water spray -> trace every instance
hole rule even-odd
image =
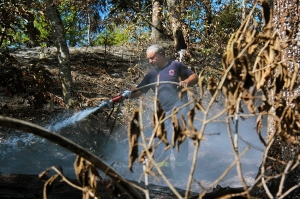
[[[109,119],[113,111],[115,103],[119,103],[119,108],[120,106],[120,102],[121,102],[125,99],[129,99],[131,94],[137,91],[146,87],[148,87],[159,84],[174,84],[178,86],[179,86],[179,82],[166,81],[162,81],[160,82],[156,82],[137,88],[131,91],[127,90],[125,91],[121,94],[109,100],[106,100],[101,103],[96,107],[91,108],[80,111],[72,116],[52,126],[52,125],[47,128],[48,130],[56,132],[60,129],[70,125],[72,125],[98,110],[102,109],[103,108],[107,108],[112,109],[112,110],[108,118]],[[112,132],[112,129],[114,125],[110,128]]]
[[[128,99],[131,93],[130,91],[124,91],[123,93],[109,100],[106,100],[101,103],[96,107],[91,108],[84,110],[83,110],[64,120],[52,126],[49,126],[47,129],[51,131],[57,131],[62,128],[71,125],[76,123],[74,122],[77,122],[83,119],[94,112],[103,108],[108,108],[113,110],[114,106],[115,103],[119,102],[119,103],[123,101],[124,99]],[[113,112],[111,112],[108,118],[108,120],[112,113]]]

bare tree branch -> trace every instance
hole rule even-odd
[[[0,125],[10,128],[16,129],[21,131],[28,132],[41,137],[45,138],[50,141],[80,156],[92,163],[94,166],[104,172],[111,178],[126,192],[133,198],[138,198],[142,199],[143,197],[131,186],[129,182],[120,175],[113,169],[99,158],[82,147],[62,136],[58,134],[53,133],[37,125],[31,123],[16,119],[2,116],[0,116]]]

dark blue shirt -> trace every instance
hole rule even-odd
[[[168,81],[177,82],[182,81],[186,79],[191,75],[195,73],[194,72],[185,66],[183,63],[174,61],[170,61],[167,66],[161,69],[158,69],[154,68],[150,71],[149,71],[141,82],[137,87],[137,88],[153,83],[157,82],[157,76],[160,75],[159,77],[159,81]],[[158,90],[158,98],[164,110],[167,111],[171,110],[175,104],[179,101],[178,94],[179,93],[181,88],[177,88],[178,86],[179,85],[171,84],[160,84]],[[156,85],[154,85],[150,87],[146,87],[140,90],[144,93],[149,92],[147,91],[151,88],[154,92],[155,91]],[[187,102],[188,102],[187,94],[188,93],[184,92],[181,100],[183,104]]]

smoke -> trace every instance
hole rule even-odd
[[[195,168],[193,190],[198,192],[199,188],[199,183],[204,186],[208,186],[222,175],[231,163],[235,161],[233,148],[230,139],[227,127],[225,123],[225,114],[218,119],[224,122],[218,122],[210,123],[205,127],[204,138],[201,142],[198,150],[197,163]],[[246,183],[249,185],[253,184],[259,168],[262,158],[262,151],[264,148],[263,144],[261,143],[255,130],[256,125],[255,118],[252,117],[245,120],[239,119],[238,126],[238,149],[240,154],[247,147],[251,147],[241,159],[242,170]],[[127,179],[144,181],[142,164],[136,161],[133,166],[133,173],[129,172],[128,167],[128,141],[126,137],[121,143],[116,141],[113,146],[113,141],[110,141],[104,153],[110,154],[112,158],[106,160],[112,162],[113,167]],[[180,153],[184,154],[188,157],[188,161],[182,166],[179,162],[175,160],[175,167],[169,164],[163,164],[161,168],[167,178],[171,181],[173,185],[179,188],[186,188],[187,179],[190,173],[191,164],[195,148],[192,140],[188,140],[188,152],[181,148]],[[238,187],[242,186],[237,174],[236,167],[233,167],[223,179],[218,183],[222,186]],[[152,111],[143,111],[143,122],[145,136],[149,138],[152,132],[151,123],[151,119]],[[149,182],[154,184],[166,186],[166,183],[158,175],[149,178]],[[194,120],[195,127],[199,130],[202,124],[203,115],[198,113]],[[213,116],[220,111],[221,105],[216,103],[208,116]],[[233,137],[235,133],[235,121],[231,121],[230,128]],[[176,150],[171,148],[168,151],[176,157]],[[124,129],[121,128],[115,132],[115,134],[124,133]],[[148,101],[143,101],[144,106],[151,106]],[[139,153],[144,148],[139,146]],[[162,151],[164,146],[159,149]],[[157,172],[154,168],[153,173]],[[153,104],[152,100],[150,103]]]
[[[130,119],[130,114],[125,116],[124,123],[117,124],[111,133],[110,127],[104,118],[105,112],[99,112],[90,115],[68,127],[62,128],[57,132],[83,146],[101,158],[115,169],[119,173],[127,179],[137,181],[144,181],[143,172],[143,165],[136,161],[133,166],[133,173],[128,170],[128,150],[127,127],[126,120]],[[29,137],[26,139],[22,138],[22,142],[1,142],[0,148],[1,152],[1,163],[0,168],[1,172],[14,173],[22,173],[26,174],[39,173],[51,166],[61,166],[68,177],[74,176],[73,162],[75,161],[75,155],[43,139],[35,139]],[[203,186],[208,186],[222,175],[222,174],[235,159],[232,145],[230,141],[226,124],[223,122],[214,122],[207,125],[204,132],[204,139],[200,143],[200,148],[198,149],[197,162],[194,175],[193,191],[200,191],[199,183]],[[190,172],[191,164],[195,148],[192,140],[188,139],[188,151],[180,150],[180,152],[186,155],[188,160],[184,164],[175,160],[175,167],[167,164],[160,167],[170,181],[176,187],[185,189],[188,177]],[[257,135],[255,129],[256,123],[254,118],[250,118],[246,120],[239,119],[238,133],[240,137],[238,141],[238,148],[241,153],[250,143],[258,148],[264,148]],[[262,152],[250,146],[250,150],[245,154],[241,160],[242,169],[245,181],[250,185],[253,183],[258,171],[262,157]],[[144,132],[146,137],[150,137],[152,132],[151,123],[151,119],[153,107],[152,97],[146,96],[142,99]],[[242,186],[234,166],[223,179],[218,183],[222,186],[238,187]],[[149,182],[153,184],[166,186],[166,184],[158,174],[154,177],[149,177]],[[198,113],[195,118],[194,124],[197,129],[201,129],[203,116],[202,114]],[[70,119],[73,115],[66,114],[58,115],[59,122]],[[221,107],[217,103],[208,116],[214,116]],[[235,132],[235,123],[231,122],[231,129],[233,135]],[[173,153],[175,158],[177,153],[175,149],[168,149]],[[223,115],[220,120],[226,119]],[[138,99],[136,108],[140,102]],[[139,147],[140,153],[143,148]],[[154,168],[153,173],[157,172]],[[117,117],[117,113],[113,116]]]

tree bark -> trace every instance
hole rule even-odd
[[[57,49],[58,54],[59,68],[59,74],[58,74],[60,79],[62,88],[62,92],[65,104],[67,105],[67,108],[73,105],[73,101],[71,97],[72,82],[70,64],[70,58],[69,51],[68,47],[66,43],[66,39],[65,35],[64,26],[62,22],[60,14],[57,9],[56,5],[54,4],[53,0],[45,0],[46,6],[46,15],[50,22],[52,27],[53,35],[53,39]]]
[[[34,47],[39,46],[39,42],[37,40],[40,35],[40,31],[34,26],[34,16],[30,13],[28,13],[27,20],[28,21],[26,25],[25,24],[26,30],[26,32],[29,38],[28,45],[30,47]]]
[[[181,28],[183,24],[182,25],[181,16],[181,7],[178,0],[167,0],[168,11],[170,18],[172,29],[173,37],[174,41],[174,45],[177,52],[181,50],[182,49],[186,49],[187,47],[187,45],[185,41],[183,33]]]
[[[211,1],[209,0],[204,0],[203,2],[204,10],[205,8],[206,18],[204,19],[204,23],[207,28],[205,29],[206,31],[205,30],[206,35],[208,35],[212,34],[211,28],[213,17],[212,10]]]
[[[258,178],[262,173],[264,180],[260,179],[251,191],[251,195],[260,198],[268,198],[272,197],[277,198],[286,193],[288,194],[283,198],[299,198],[300,192],[299,184],[300,168],[298,163],[300,155],[299,132],[293,125],[295,119],[299,121],[299,118],[292,117],[293,119],[289,121],[283,119],[279,123],[276,118],[282,118],[283,110],[278,107],[272,107],[269,113],[268,122],[268,137],[273,139],[269,141],[270,148],[267,152],[267,157],[264,163],[260,167]],[[273,7],[273,25],[274,29],[279,35],[283,63],[287,65],[288,71],[289,69],[292,75],[297,67],[299,72],[299,43],[300,39],[299,12],[300,8],[299,1],[295,0],[291,1],[283,0],[275,0],[270,2],[271,7]],[[282,104],[285,106],[293,106],[289,101],[297,92],[286,91]],[[270,99],[274,101],[276,99],[274,88],[270,95]],[[299,89],[299,85],[296,81],[295,86],[291,90]],[[299,108],[296,105],[293,109]],[[283,123],[287,124],[284,126],[281,124]],[[295,140],[291,139],[295,136]],[[288,130],[284,129],[286,126]],[[294,187],[296,189],[290,189]],[[294,63],[292,60],[293,57]]]
[[[163,33],[162,16],[162,9],[163,1],[161,0],[152,0],[152,23],[153,25],[151,33],[151,40],[156,41],[158,41],[164,39]]]

